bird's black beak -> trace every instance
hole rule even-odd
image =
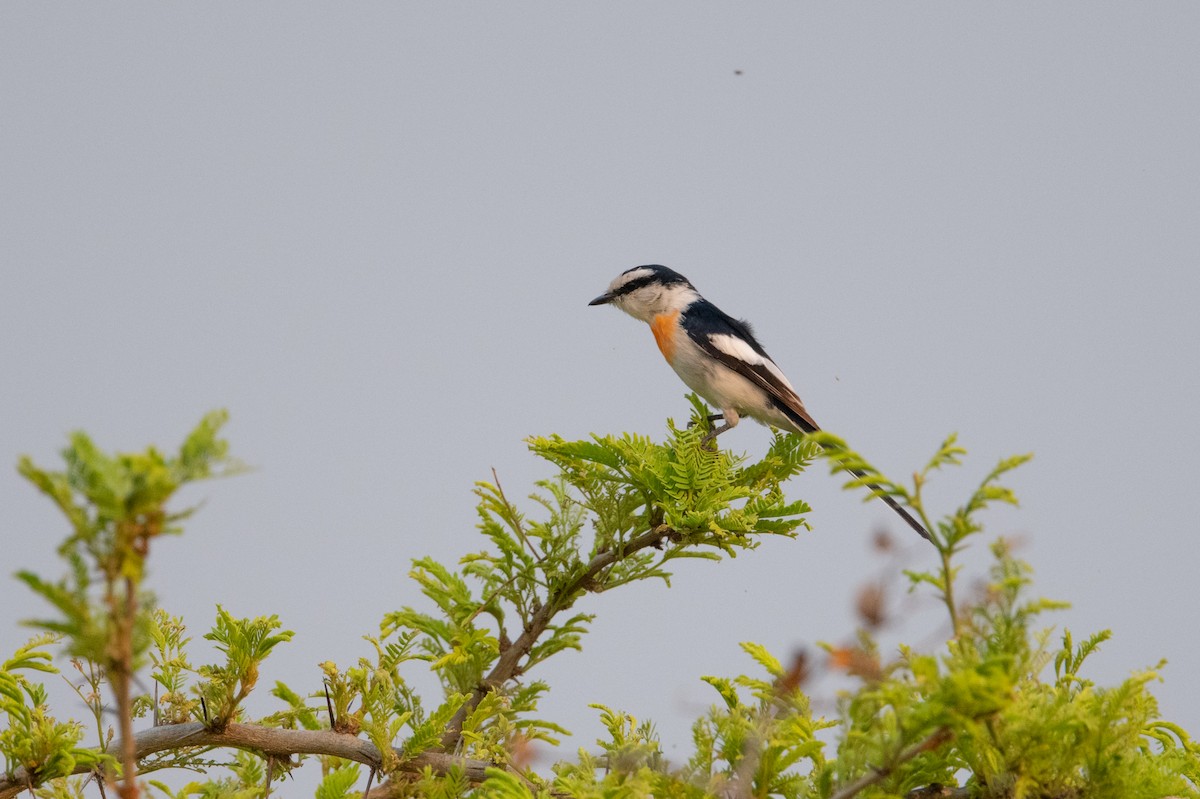
[[[611,292],[607,292],[599,296],[589,302],[588,305],[593,306],[612,303],[614,296]]]

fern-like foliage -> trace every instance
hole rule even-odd
[[[368,653],[346,666],[326,660],[303,691],[275,683],[281,710],[255,722],[245,719],[245,701],[258,684],[263,660],[291,637],[275,616],[238,619],[221,608],[209,633],[225,662],[195,668],[189,662],[184,622],[152,608],[138,588],[151,541],[187,515],[164,509],[175,487],[218,471],[225,458],[219,415],[206,418],[176,455],[107,456],[82,435],[73,438],[65,472],[45,472],[24,461],[21,470],[67,514],[73,532],[60,550],[69,568],[60,581],[19,574],[58,614],[37,624],[61,637],[83,682],[77,689],[107,745],[99,687],[113,667],[126,679],[147,651],[157,698],[137,697],[130,716],[153,708],[156,725],[182,725],[176,748],[142,755],[137,768],[229,769],[173,790],[160,781],[149,784],[168,797],[251,799],[272,795],[271,780],[314,756],[320,765],[317,799],[349,799],[378,777],[389,796],[516,798],[694,797],[1039,799],[1200,798],[1200,748],[1181,727],[1161,719],[1151,691],[1158,666],[1109,687],[1095,684],[1085,671],[1110,635],[1105,631],[1080,639],[1044,627],[1043,617],[1065,604],[1032,595],[1031,570],[1002,539],[993,543],[987,591],[963,598],[958,554],[983,534],[984,513],[992,503],[1017,504],[1004,479],[1030,456],[1001,459],[959,507],[939,517],[926,505],[923,489],[939,470],[962,464],[966,452],[951,435],[907,485],[891,481],[835,435],[776,435],[764,457],[754,461],[703,446],[708,409],[693,396],[691,425],[669,424],[663,442],[635,435],[529,439],[530,450],[555,470],[519,508],[495,478],[476,487],[481,546],[450,566],[429,558],[414,559],[409,573],[424,602],[388,613],[366,641]],[[794,536],[805,527],[806,504],[785,499],[784,484],[819,456],[851,477],[847,487],[891,496],[914,511],[934,536],[933,561],[905,573],[913,590],[931,592],[945,607],[953,633],[932,651],[886,651],[865,631],[853,648],[829,648],[822,663],[810,656],[781,660],[759,644],[741,644],[753,666],[746,675],[703,677],[714,693],[713,706],[692,726],[692,751],[674,763],[666,756],[650,721],[597,704],[605,735],[575,756],[535,772],[528,767],[531,745],[555,746],[567,731],[538,712],[548,685],[533,674],[547,659],[582,646],[592,617],[582,605],[587,595],[647,580],[669,581],[682,558],[722,559],[752,551],[765,536]],[[82,727],[52,718],[37,673],[53,673],[48,636],[19,649],[0,669],[0,749],[5,759],[0,799],[29,788],[39,797],[70,799],[84,795],[84,783],[70,773],[116,770],[112,756],[80,747]],[[811,674],[820,669],[846,672],[854,681],[823,718],[813,713]],[[414,671],[432,671],[441,683],[435,696],[419,696],[411,682]],[[120,623],[128,650],[122,661],[108,654]],[[252,749],[207,761],[211,744]],[[133,609],[122,618],[110,611],[125,601]]]
[[[448,698],[471,696],[454,720],[457,734],[473,724],[468,742],[480,753],[493,752],[513,731],[528,739],[554,741],[563,731],[558,725],[528,717],[545,686],[535,681],[516,691],[511,681],[563,650],[579,649],[591,617],[588,613],[565,614],[583,595],[649,579],[670,580],[669,562],[685,557],[717,559],[755,548],[762,535],[796,536],[809,506],[784,498],[783,483],[811,463],[817,447],[796,436],[777,435],[764,458],[754,462],[702,446],[708,410],[693,397],[693,423],[681,427],[669,422],[667,441],[658,444],[641,435],[597,436],[577,442],[554,437],[530,439],[530,451],[556,467],[557,476],[539,483],[540,492],[531,498],[541,512],[533,517],[517,509],[497,481],[477,484],[479,527],[490,547],[462,558],[456,571],[427,558],[415,560],[410,575],[436,609],[435,614],[406,607],[385,617],[381,636],[415,635],[415,645],[442,680]],[[491,691],[502,691],[506,700],[482,702]],[[480,706],[488,712],[486,724],[480,720]]]
[[[52,664],[52,655],[45,647],[58,641],[54,635],[41,635],[30,640],[0,665],[0,714],[6,721],[6,728],[0,731],[0,752],[3,756],[7,775],[22,767],[35,783],[54,780],[72,774],[79,765],[93,767],[112,761],[100,752],[78,746],[83,737],[83,726],[73,721],[60,722],[50,715],[45,686],[27,677],[28,672],[55,674],[59,671]]]
[[[282,626],[277,616],[238,619],[218,605],[215,626],[203,637],[214,642],[219,652],[226,656],[225,663],[202,666],[197,672],[206,680],[198,686],[198,693],[206,700],[205,707],[209,716],[205,721],[215,729],[222,729],[237,716],[241,704],[257,684],[261,664],[276,646],[292,639],[294,632],[278,629]]]

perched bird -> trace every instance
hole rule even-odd
[[[592,300],[589,305],[611,304],[649,325],[663,356],[687,386],[722,412],[712,418],[724,421],[707,436],[708,441],[736,426],[743,415],[761,423],[803,435],[820,429],[804,406],[795,389],[757,341],[748,323],[730,317],[702,296],[684,276],[662,265],[646,265],[629,269],[613,280],[605,293]],[[923,537],[930,539],[928,531],[889,495],[879,497]],[[859,477],[866,476],[861,471],[850,470]]]

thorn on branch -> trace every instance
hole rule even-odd
[[[363,797],[367,797],[369,794],[376,774],[376,770],[373,766],[369,771],[367,783],[362,795]]]
[[[201,695],[200,701],[204,722],[207,728],[210,722],[209,715],[205,698]]]
[[[337,730],[337,719],[333,707],[330,694],[328,680],[324,681],[324,690],[328,713],[330,718],[330,730]]]

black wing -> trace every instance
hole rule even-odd
[[[730,317],[706,300],[700,300],[687,309],[685,328],[689,336],[705,353],[767,391],[773,403],[806,434],[820,429],[808,413],[794,390],[781,380],[778,374],[767,367],[765,363],[774,363],[756,339],[748,324]],[[745,341],[765,362],[755,365],[725,352],[715,345],[712,339],[713,335],[724,335]],[[876,484],[866,483],[868,487],[915,531],[927,540],[932,540],[928,530],[892,497],[886,494]],[[867,474],[858,470],[849,471],[863,479]]]
[[[767,367],[766,363],[774,363],[754,336],[748,323],[730,317],[710,302],[702,299],[691,305],[684,316],[686,333],[704,352],[765,390],[775,405],[805,433],[817,431],[819,427],[809,414],[794,390],[781,379],[779,374]],[[744,341],[765,363],[750,363],[726,352],[715,345],[712,337],[722,335]]]

